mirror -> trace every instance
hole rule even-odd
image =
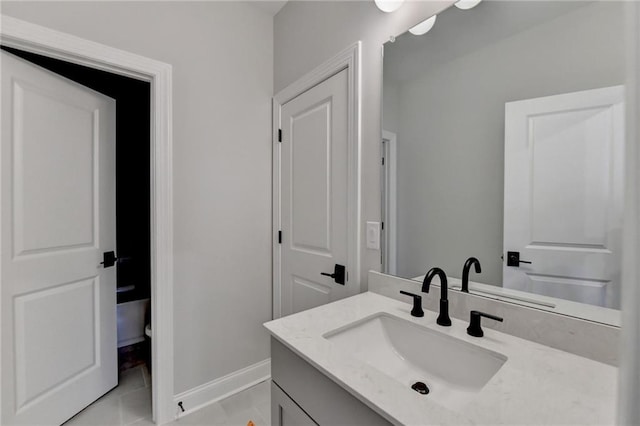
[[[386,273],[421,281],[428,269],[438,266],[446,271],[450,288],[460,289],[464,262],[474,256],[481,263],[481,274],[469,269],[470,292],[619,326],[621,250],[624,180],[624,152],[625,10],[623,2],[541,1],[482,2],[468,11],[452,7],[439,14],[431,30],[420,36],[407,32],[384,44],[383,131],[383,218],[384,228],[383,269]]]

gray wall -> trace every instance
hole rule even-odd
[[[602,2],[580,8],[540,25],[439,66],[426,68],[424,76],[399,84],[398,177],[398,276],[416,277],[435,265],[443,267],[450,276],[460,277],[463,261],[470,256],[477,256],[482,264],[482,274],[470,279],[501,286],[502,277],[504,154],[504,102],[615,85],[624,83],[625,60],[623,4]],[[487,10],[493,3],[482,4]],[[446,43],[437,46],[446,50]],[[461,13],[456,8],[448,12]]]
[[[400,101],[399,84],[384,78],[383,89],[383,106],[382,117],[383,123],[382,128],[386,131],[397,133],[399,129],[399,117]]]
[[[261,324],[271,318],[271,103],[273,76],[273,19],[264,12],[240,2],[2,2],[1,13],[165,62],[173,64],[175,272],[174,281],[175,393],[188,390],[269,357],[269,339]]]
[[[286,4],[276,16],[274,22],[274,88],[276,93],[357,40],[362,40],[362,169],[361,173],[362,189],[361,270],[366,289],[367,271],[371,269],[380,270],[380,251],[366,249],[364,222],[380,220],[381,211],[380,200],[381,112],[382,74],[382,45],[392,36],[397,36],[419,22],[448,6],[452,1],[407,2],[396,12],[389,14],[379,11],[372,1],[294,1]]]

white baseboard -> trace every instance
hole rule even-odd
[[[183,416],[194,412],[210,404],[218,401],[266,380],[270,378],[271,374],[271,363],[270,358],[231,373],[227,375],[184,392],[182,392],[174,396],[174,402],[176,410],[176,419]],[[177,405],[180,401],[185,411],[183,413]]]

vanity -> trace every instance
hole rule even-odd
[[[466,335],[468,322],[453,318],[451,328],[436,325],[437,312],[426,310],[423,318],[411,317],[411,305],[370,291],[359,295],[266,323],[272,337],[272,424],[406,424],[614,424],[617,368],[484,327],[484,337],[479,338]],[[420,380],[429,387],[429,394],[421,394],[410,387]]]

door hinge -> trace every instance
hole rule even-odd
[[[383,167],[385,163],[385,159],[383,156],[382,158],[382,163]]]
[[[281,244],[282,242],[282,231],[278,231],[278,243]]]
[[[278,141],[281,142],[282,142],[282,129],[278,129]]]
[[[384,222],[381,222],[381,229],[384,230]]]

